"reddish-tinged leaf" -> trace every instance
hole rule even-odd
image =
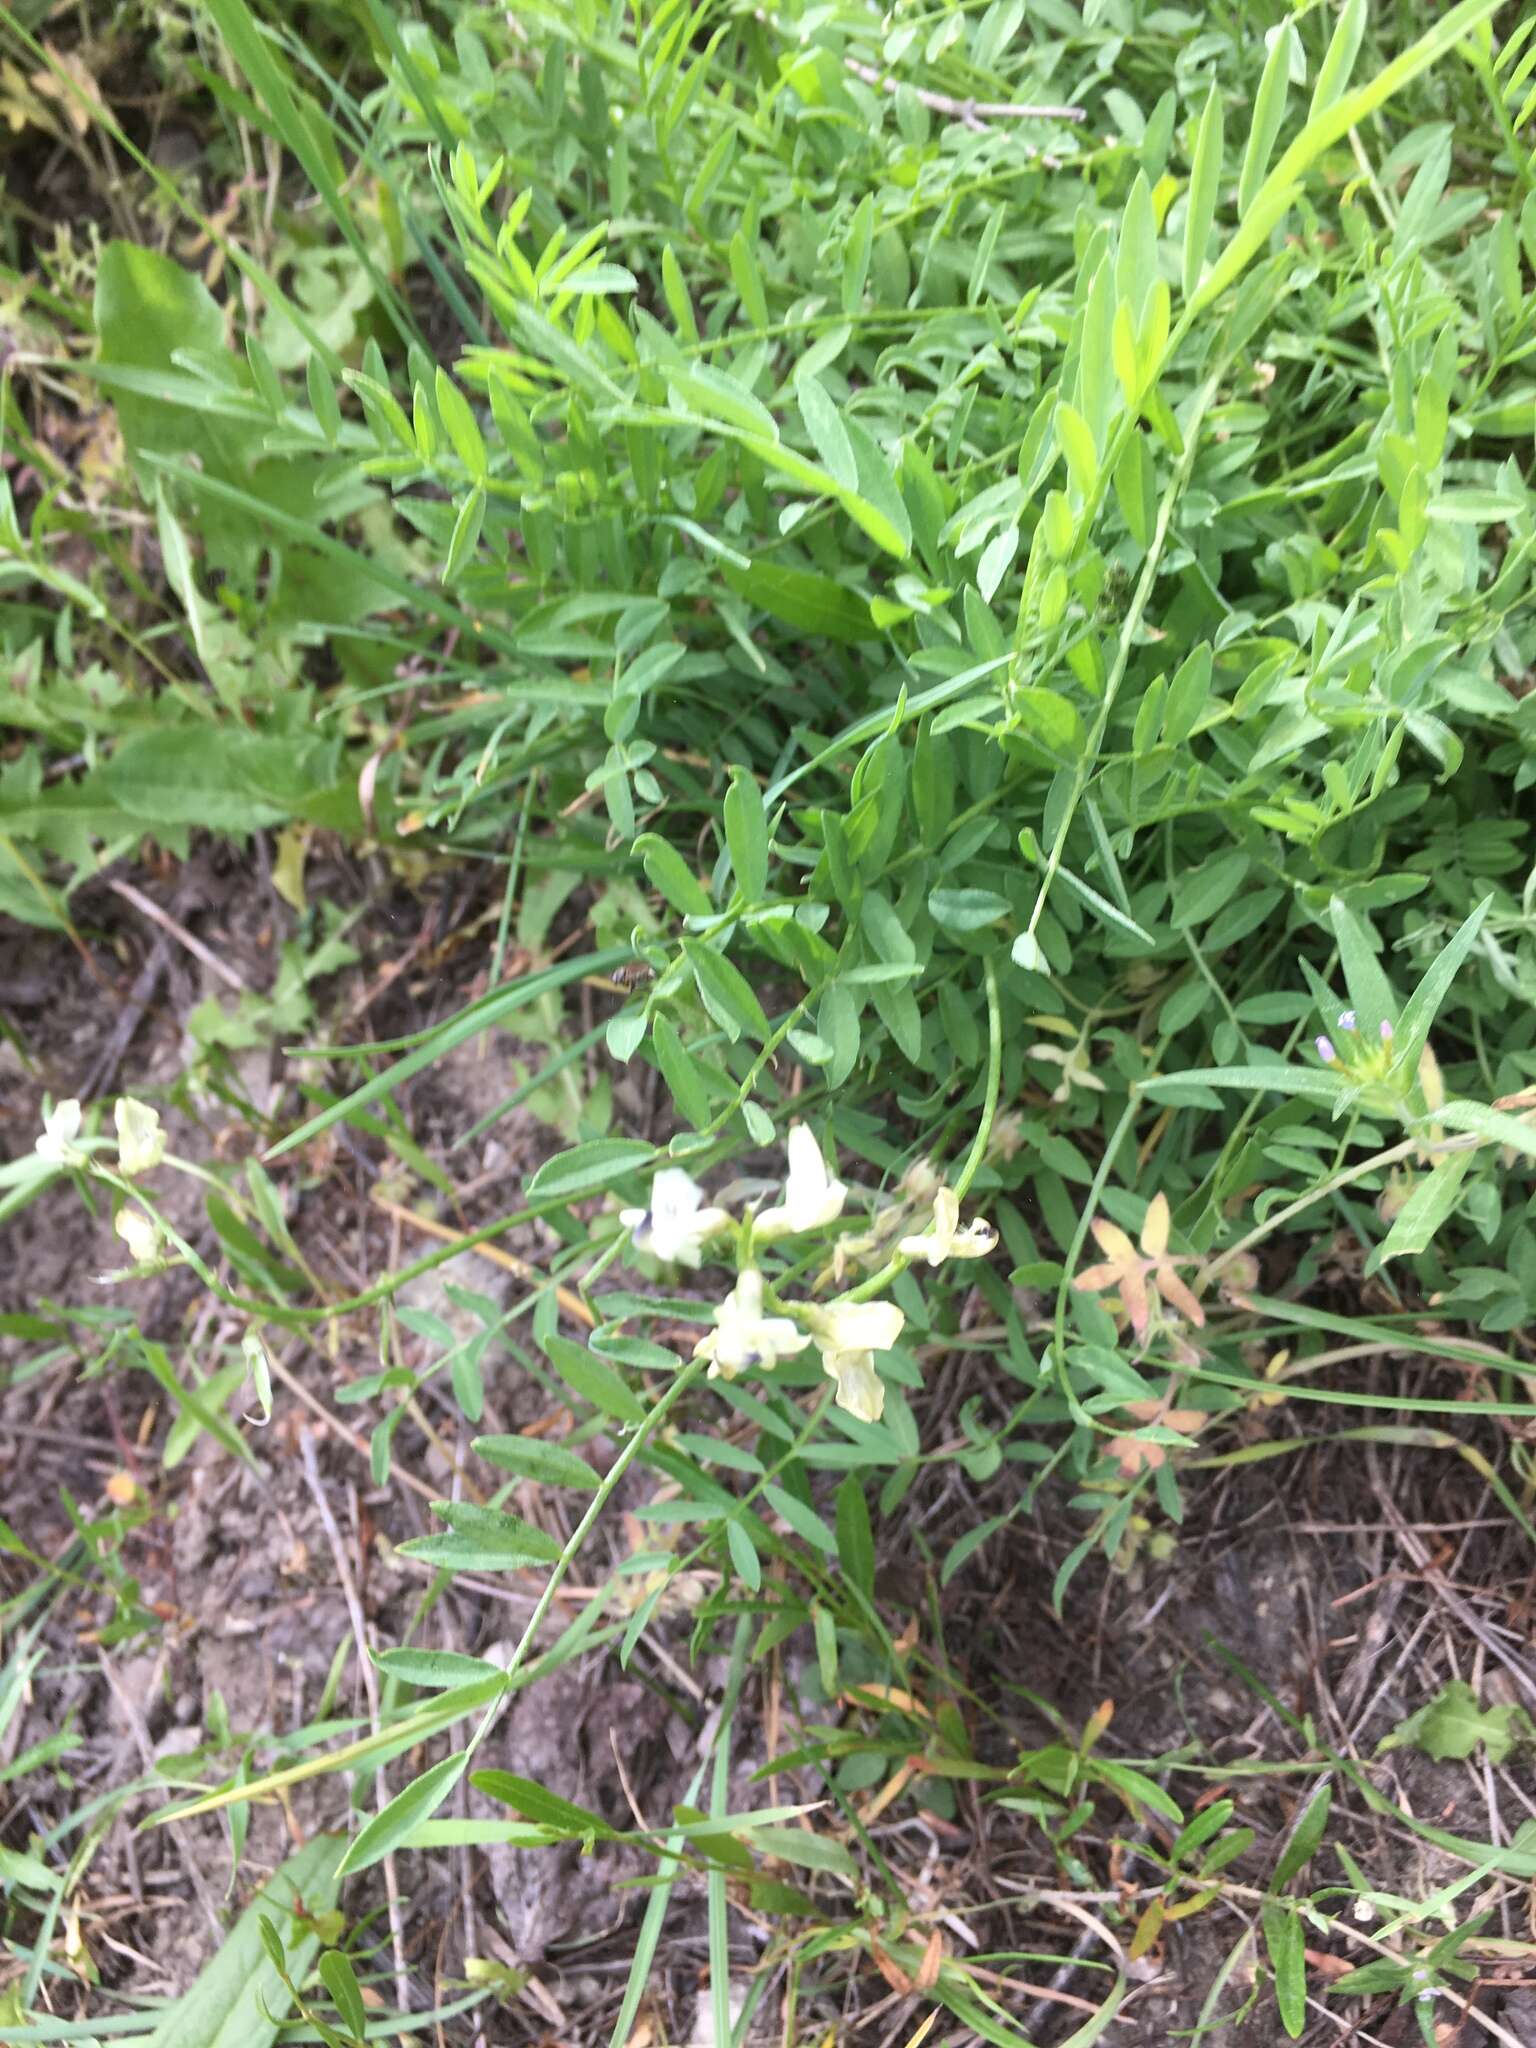
[[[1155,1276],[1156,1284],[1164,1299],[1194,1326],[1203,1327],[1205,1320],[1202,1306],[1171,1265],[1158,1266]]]
[[[1083,1269],[1072,1282],[1075,1289],[1082,1291],[1101,1291],[1117,1286],[1120,1279],[1120,1268],[1107,1263]]]
[[[1091,1226],[1092,1233],[1100,1247],[1117,1268],[1135,1267],[1141,1264],[1137,1251],[1126,1233],[1106,1218],[1094,1217]]]
[[[1150,1312],[1144,1274],[1139,1264],[1122,1272],[1119,1277],[1120,1295],[1134,1333],[1139,1340],[1145,1339],[1149,1326]]]
[[[1135,1436],[1118,1436],[1110,1440],[1108,1448],[1115,1459],[1122,1476],[1128,1479],[1134,1478],[1143,1470],[1156,1470],[1167,1462],[1167,1446]]]

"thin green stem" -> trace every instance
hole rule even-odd
[[[1024,935],[1038,943],[1035,934],[1064,855],[1067,841],[1079,806],[1097,763],[1141,619],[1149,602],[1171,526],[1174,510],[1189,480],[1199,448],[1201,424],[1218,391],[1228,360],[1225,356],[1197,395],[1184,430],[1184,447],[1176,471],[1163,495],[1154,531],[1132,601],[1121,624],[1117,651],[1091,731],[1074,770],[1072,785],[1056,829]]]
[[[1090,1226],[1120,1147],[1134,1120],[1139,1104],[1139,1092],[1133,1088],[1106,1144],[1096,1170],[1063,1263],[1063,1275],[1057,1291],[1052,1344],[1054,1366],[1065,1397],[1078,1420],[1086,1423],[1090,1420],[1084,1413],[1070,1384],[1065,1364],[1067,1299],[1069,1291]]]
[[[1522,148],[1511,117],[1489,58],[1474,40],[1467,53],[1467,59],[1485,91],[1517,177],[1528,192],[1536,191],[1536,172],[1533,168],[1531,154]]]
[[[997,974],[994,960],[989,957],[984,961],[984,975],[989,1034],[988,1068],[982,1112],[969,1154],[956,1181],[954,1190],[958,1199],[964,1199],[984,1158],[995,1122],[1000,1092],[1002,1053],[1002,1034],[1000,1000]]]
[[[556,1563],[505,1668],[505,1691],[510,1694],[514,1680],[535,1640],[559,1588],[589,1534],[640,1449],[684,1395],[704,1373],[704,1361],[693,1361],[683,1367],[625,1444],[594,1493],[588,1507]],[[473,1753],[494,1718],[494,1711],[488,1714],[467,1748]]]

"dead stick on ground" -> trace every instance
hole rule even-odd
[[[110,1088],[118,1069],[156,992],[170,960],[171,942],[168,934],[161,932],[157,936],[147,959],[135,981],[110,1037],[80,1088],[82,1098],[93,1100]]]
[[[931,110],[959,120],[969,128],[978,128],[990,120],[1059,120],[1079,123],[1085,119],[1086,111],[1083,107],[1067,104],[999,103],[956,98],[924,88],[908,87],[920,104]],[[904,82],[852,58],[844,58],[846,68],[864,81],[893,95],[902,89]]]
[[[304,1476],[322,1521],[350,1621],[369,1710],[371,1733],[377,1738],[381,1727],[377,1682],[369,1649],[365,1619],[339,1528],[326,1495],[319,1470],[312,1431],[305,1427],[299,1433]],[[403,2014],[410,2010],[410,1991],[397,1872],[392,1852],[383,1859],[388,1914],[395,1967],[397,2009]],[[381,1764],[375,1778],[376,1808],[381,1812],[388,1803],[386,1773]]]
[[[241,976],[205,944],[151,899],[130,883],[114,879],[107,884],[113,891],[172,936],[190,953],[238,993],[246,993],[246,985]]]
[[[372,1203],[393,1218],[443,1242],[463,1242],[470,1234],[425,1217],[374,1192],[371,1196]],[[548,1285],[548,1277],[535,1266],[495,1246],[479,1242],[467,1247],[476,1255],[509,1271],[530,1285]],[[554,1290],[561,1309],[589,1329],[595,1327],[596,1315],[577,1294],[557,1283]]]

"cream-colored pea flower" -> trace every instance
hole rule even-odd
[[[787,1138],[788,1169],[782,1203],[764,1212],[755,1220],[754,1233],[759,1239],[767,1240],[812,1230],[834,1221],[841,1215],[848,1189],[829,1172],[818,1139],[806,1124],[795,1124]]]
[[[119,1211],[113,1222],[114,1233],[122,1239],[136,1264],[149,1265],[160,1257],[161,1237],[159,1227],[153,1218],[135,1205],[130,1204]]]
[[[873,1352],[889,1348],[898,1339],[906,1321],[903,1311],[892,1303],[841,1301],[822,1307],[807,1305],[800,1310],[822,1356],[824,1371],[837,1382],[836,1404],[866,1423],[878,1421],[884,1409],[885,1388],[874,1368]]]
[[[931,1161],[925,1156],[915,1161],[902,1176],[900,1186],[903,1194],[910,1203],[919,1204],[932,1200],[942,1185],[940,1174]]]
[[[1062,1079],[1052,1091],[1050,1100],[1055,1103],[1066,1103],[1073,1088],[1094,1092],[1105,1092],[1106,1084],[1093,1069],[1090,1047],[1085,1039],[1067,1048],[1044,1043],[1035,1044],[1026,1048],[1026,1057],[1059,1066],[1062,1070]]]
[[[242,1337],[241,1349],[258,1406],[259,1415],[247,1416],[246,1420],[263,1426],[271,1420],[273,1408],[270,1361],[260,1332],[249,1328]]]
[[[165,1155],[166,1138],[157,1113],[154,1109],[132,1098],[120,1097],[115,1106],[114,1115],[118,1138],[118,1167],[129,1178],[157,1167]]]
[[[620,1221],[631,1230],[635,1246],[663,1260],[696,1269],[700,1265],[704,1240],[731,1224],[730,1214],[721,1208],[703,1206],[703,1189],[681,1168],[664,1168],[653,1179],[649,1209],[627,1209],[621,1212]]]
[[[996,1120],[989,1136],[985,1155],[988,1161],[1000,1159],[1007,1163],[1013,1160],[1025,1143],[1023,1120],[1017,1112],[1008,1112]]]
[[[761,1272],[751,1268],[739,1275],[736,1286],[715,1309],[715,1327],[697,1343],[693,1356],[710,1360],[709,1376],[731,1379],[739,1372],[797,1354],[811,1341],[809,1335],[786,1317],[763,1315],[764,1282]]]
[[[35,1141],[35,1152],[44,1160],[59,1167],[85,1164],[88,1155],[75,1144],[82,1126],[82,1108],[78,1099],[70,1098],[57,1103],[45,1114],[43,1134]]]
[[[959,1201],[953,1190],[945,1187],[934,1196],[932,1221],[927,1232],[901,1238],[897,1249],[908,1258],[924,1260],[934,1268],[949,1258],[979,1258],[988,1256],[997,1245],[997,1233],[991,1225],[979,1218],[964,1226],[959,1226]]]
[[[869,1266],[877,1261],[883,1244],[883,1237],[878,1216],[871,1231],[861,1235],[842,1233],[834,1241],[830,1262],[824,1274],[818,1278],[816,1284],[819,1288],[830,1278],[831,1284],[841,1287],[855,1270]]]

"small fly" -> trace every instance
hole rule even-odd
[[[612,974],[611,979],[615,986],[624,991],[631,991],[654,979],[656,970],[645,961],[637,957],[617,966]]]

